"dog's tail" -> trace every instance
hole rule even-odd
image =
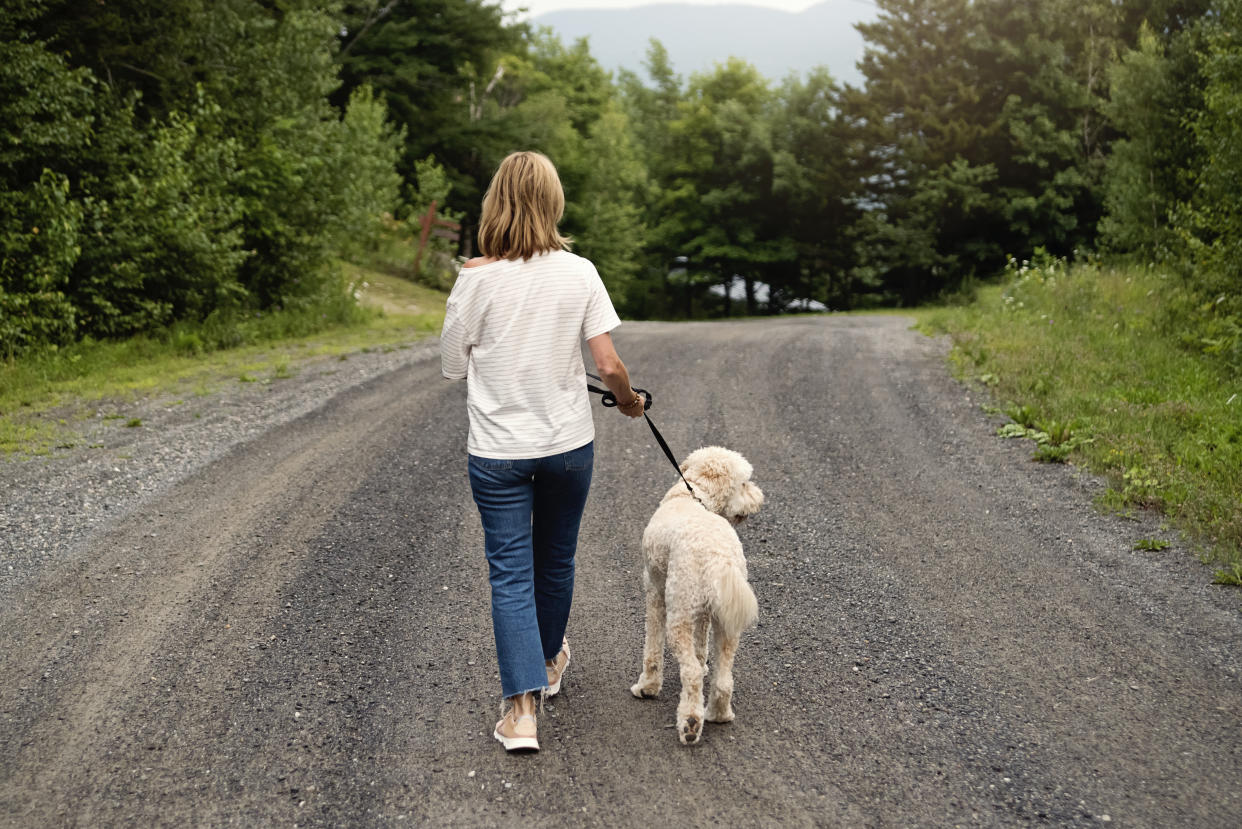
[[[741,569],[732,563],[719,567],[714,578],[715,595],[711,607],[713,621],[723,633],[735,637],[755,623],[758,617],[758,607],[757,600]]]

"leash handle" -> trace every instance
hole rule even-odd
[[[588,383],[587,386],[588,391],[598,394],[602,396],[601,402],[603,406],[609,408],[616,407],[618,404],[615,394],[609,390],[598,387]],[[634,389],[635,392],[644,398],[644,413],[651,408],[653,401],[653,397],[650,392],[644,389]],[[602,378],[588,372],[587,376],[602,382]]]

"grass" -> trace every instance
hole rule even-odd
[[[126,421],[121,426],[139,427],[142,420],[117,413],[130,401],[151,396],[204,398],[227,383],[270,382],[294,377],[302,363],[334,356],[343,360],[360,351],[395,349],[440,330],[446,294],[364,266],[341,263],[342,272],[356,293],[359,304],[336,320],[307,319],[307,313],[273,313],[244,320],[229,333],[242,344],[210,351],[204,344],[219,339],[219,331],[184,325],[157,335],[112,342],[82,342],[69,347],[30,354],[9,363],[0,363],[0,456],[46,454],[58,447],[77,442],[80,423],[104,410],[106,418]]]
[[[1203,561],[1215,566],[1217,582],[1242,585],[1242,377],[1226,363],[1194,348],[1194,320],[1187,319],[1180,280],[1156,269],[1075,265],[1045,258],[1040,264],[1014,263],[1005,285],[983,287],[972,305],[920,311],[920,327],[929,333],[949,333],[953,342],[951,358],[959,377],[987,386],[1012,422],[1001,429],[1003,435],[1035,439],[1035,460],[1073,461],[1105,476],[1111,486],[1100,500],[1103,508],[1122,511],[1153,509],[1162,511],[1198,545]]]

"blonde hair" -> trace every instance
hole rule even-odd
[[[482,255],[513,260],[528,259],[536,254],[558,249],[570,250],[571,239],[558,233],[557,225],[564,213],[564,193],[555,168],[550,159],[537,151],[512,152],[501,162],[483,198],[478,235],[479,249]]]

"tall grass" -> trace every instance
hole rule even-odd
[[[1106,476],[1111,487],[1101,501],[1111,509],[1160,509],[1200,544],[1204,560],[1217,565],[1217,581],[1242,585],[1242,376],[1225,358],[1204,352],[1197,311],[1177,276],[1153,267],[1107,267],[1094,263],[1074,265],[1045,257],[1041,262],[1012,263],[1005,284],[981,288],[973,305],[932,310],[923,317],[925,328],[952,335],[952,358],[961,376],[988,385],[1016,423],[1005,428],[1041,440],[1036,457],[1045,460],[1072,460]]]

